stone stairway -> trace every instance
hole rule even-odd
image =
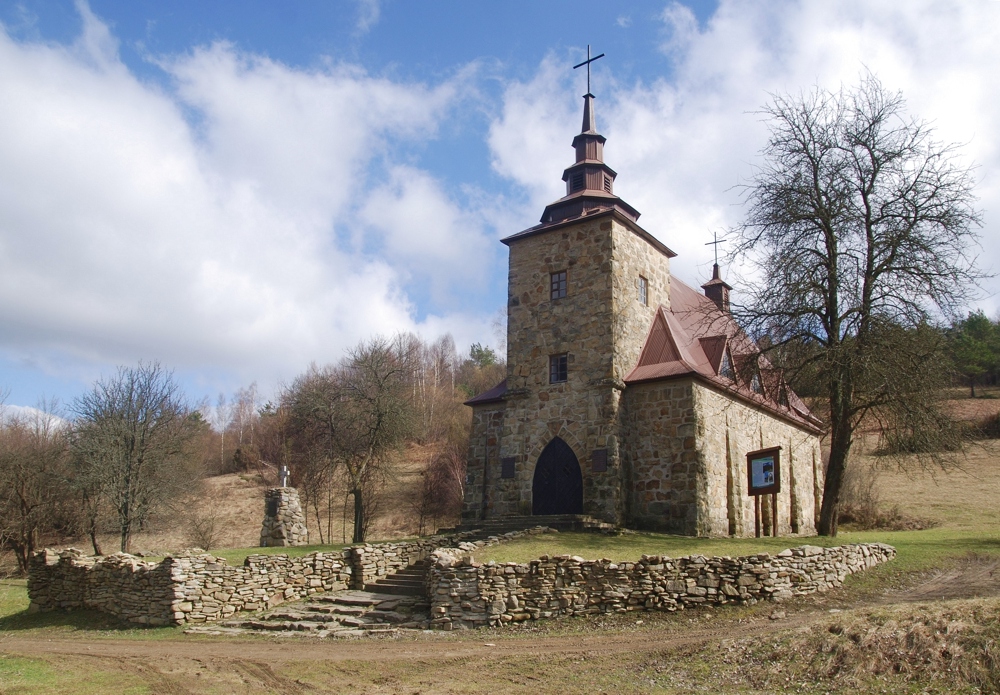
[[[365,586],[365,590],[372,593],[411,596],[426,596],[426,579],[430,564],[428,559],[418,561],[406,568],[381,578]]]
[[[446,533],[472,531],[479,531],[484,537],[541,526],[562,530],[568,530],[604,533],[616,533],[618,529],[614,525],[587,515],[579,514],[556,515],[514,516],[483,520],[472,520],[464,521],[454,529],[440,531]]]
[[[326,638],[372,637],[398,634],[403,631],[428,629],[430,604],[423,596],[394,594],[380,592],[345,590],[311,597],[307,601],[285,604],[256,616],[226,620],[218,623],[190,627],[184,631],[191,634],[263,634],[284,635],[295,634]]]

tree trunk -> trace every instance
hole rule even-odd
[[[852,441],[852,437],[849,416],[842,414],[834,415],[831,431],[831,451],[827,468],[819,523],[817,530],[819,535],[833,537],[837,535],[839,507],[839,499]]]
[[[363,543],[365,539],[364,508],[362,490],[356,487],[352,492],[354,499],[354,522],[353,543]]]
[[[95,555],[99,556],[103,555],[99,542],[97,538],[96,523],[91,523],[89,530],[89,536],[91,540]]]
[[[131,523],[126,522],[121,525],[120,546],[121,552],[126,553],[130,552],[131,538]]]

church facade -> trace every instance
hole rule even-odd
[[[573,141],[577,161],[564,172],[567,195],[546,207],[540,224],[502,240],[509,248],[507,351],[506,381],[468,401],[473,417],[463,515],[463,522],[524,515],[585,514],[619,525],[690,535],[755,535],[755,506],[747,488],[746,453],[781,446],[781,487],[775,511],[766,497],[763,509],[767,525],[776,510],[779,533],[814,534],[814,516],[822,486],[820,424],[729,315],[729,287],[720,277],[717,264],[703,294],[670,275],[669,259],[676,254],[636,223],[640,213],[614,194],[615,173],[603,161],[604,138],[595,129],[593,94],[586,94],[582,131]]]

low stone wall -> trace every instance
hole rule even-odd
[[[95,609],[135,624],[160,625],[206,622],[225,618],[239,611],[264,609],[286,601],[303,599],[315,593],[361,587],[427,557],[440,548],[452,548],[452,552],[461,553],[546,529],[534,529],[467,543],[470,533],[436,536],[408,542],[353,546],[342,551],[313,553],[292,559],[285,554],[248,556],[242,566],[229,566],[225,560],[200,552],[180,553],[155,563],[122,553],[104,557],[91,557],[76,549],[58,551],[47,549],[34,554],[29,566],[28,589],[32,611]]]
[[[146,562],[122,553],[101,558],[89,557],[79,550],[71,549],[60,552],[46,550],[34,555],[29,569],[28,590],[33,611],[93,609],[113,615],[124,621],[152,625],[178,624],[210,621],[227,617],[240,610],[255,610],[306,597],[318,592],[349,588],[352,570],[343,552],[315,553],[294,559],[284,555],[250,555],[242,566],[229,566],[225,560],[206,554],[181,554],[169,557],[158,563]]]
[[[353,588],[362,588],[380,578],[396,572],[424,559],[430,558],[436,550],[446,548],[463,554],[528,535],[551,532],[547,527],[536,527],[529,529],[511,532],[473,541],[466,540],[478,533],[473,531],[449,535],[435,536],[397,543],[368,544],[353,546],[347,550],[354,573],[355,581]]]
[[[250,555],[241,567],[229,567],[225,561],[208,555],[168,558],[172,568],[170,577],[175,594],[170,623],[175,624],[212,621],[228,617],[241,610],[257,610],[275,606],[283,602],[303,599],[315,593],[345,589],[351,586],[352,569],[347,560],[345,552],[319,552],[300,557],[290,558],[286,555]]]
[[[823,548],[809,545],[787,550],[776,555],[762,554],[736,558],[692,556],[679,558],[644,556],[637,562],[588,561],[576,556],[543,557],[527,564],[512,563],[479,565],[469,556],[444,549],[437,551],[428,579],[432,627],[446,630],[478,627],[561,616],[627,611],[674,610],[705,604],[753,603],[759,600],[776,600],[828,590],[841,585],[846,577],[896,557],[893,546],[877,543]]]

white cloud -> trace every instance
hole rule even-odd
[[[369,194],[358,216],[382,242],[381,255],[397,269],[429,285],[436,304],[447,304],[454,283],[461,280],[467,288],[486,274],[495,259],[495,242],[485,234],[483,222],[473,213],[463,213],[429,174],[408,166],[397,166],[391,170],[387,181]]]
[[[360,34],[365,34],[379,21],[381,12],[381,0],[357,0],[357,13],[356,32]]]
[[[117,58],[115,37],[81,4],[84,30],[73,46],[14,41],[0,28],[0,161],[0,346],[8,360],[74,367],[84,379],[109,365],[152,358],[183,371],[220,371],[242,382],[288,380],[311,361],[338,360],[344,348],[373,333],[466,325],[467,316],[431,315],[421,323],[404,286],[412,269],[371,252],[351,222],[381,168],[392,172],[387,187],[375,187],[382,210],[369,221],[387,225],[406,218],[434,242],[415,246],[395,228],[386,231],[386,248],[437,268],[440,287],[468,278],[470,268],[456,261],[456,254],[480,248],[481,228],[466,238],[466,218],[424,171],[393,161],[398,145],[431,137],[453,102],[464,73],[435,87],[376,78],[349,64],[302,71],[221,43],[159,61],[175,81],[176,93],[140,80]],[[407,185],[392,183],[400,171],[407,171]]]
[[[672,262],[676,275],[690,282],[706,278],[711,264],[711,232],[736,224],[742,215],[736,184],[748,180],[767,131],[756,111],[769,100],[769,93],[809,91],[815,84],[830,88],[855,84],[866,69],[876,73],[887,87],[903,90],[912,114],[934,122],[942,140],[967,143],[962,155],[978,165],[979,191],[987,219],[983,232],[984,264],[997,269],[1000,254],[994,230],[1000,208],[1000,70],[1000,3],[875,3],[858,1],[834,3],[798,2],[779,4],[724,1],[700,30],[690,10],[671,1],[662,14],[675,73],[667,80],[621,86],[598,104],[597,120],[607,138],[606,161],[619,172],[615,190],[643,213],[640,223],[681,255]],[[551,60],[545,60],[532,81],[508,86],[504,111],[491,130],[495,169],[528,189],[533,199],[547,199],[559,192],[558,172],[572,161],[567,146],[572,136],[559,130],[570,117],[563,90],[557,89]]]

